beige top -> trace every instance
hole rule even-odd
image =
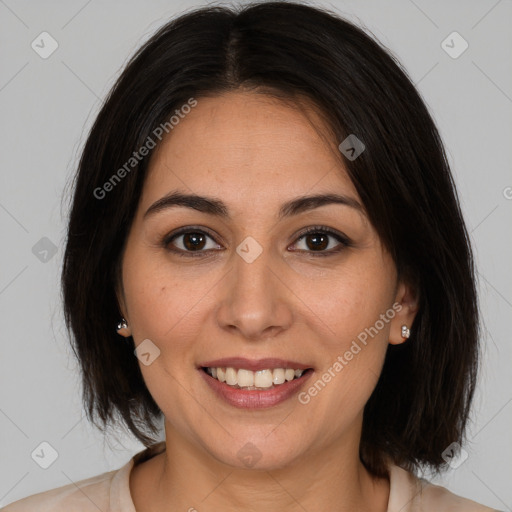
[[[35,494],[12,503],[0,510],[4,512],[99,512],[136,512],[130,493],[129,478],[131,470],[134,466],[165,450],[165,440],[133,455],[129,462],[119,469],[55,489]],[[431,484],[424,479],[420,479],[396,465],[390,465],[390,493],[387,512],[491,512],[495,510],[455,495],[443,487]]]

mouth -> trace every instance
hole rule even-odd
[[[263,408],[273,406],[290,398],[299,390],[314,371],[313,367],[301,363],[279,359],[269,359],[251,360],[243,358],[226,358],[202,363],[198,369],[208,385],[218,396],[230,405],[240,408]]]
[[[226,367],[201,367],[201,370],[214,379],[235,389],[251,390],[264,390],[278,387],[288,382],[302,378],[303,375],[313,370],[310,368],[305,369],[283,368],[270,368],[254,371],[242,368]]]

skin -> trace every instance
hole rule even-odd
[[[279,221],[276,214],[283,203],[299,196],[320,193],[341,193],[362,203],[345,170],[335,141],[326,140],[327,128],[312,108],[295,108],[262,94],[238,91],[211,98],[198,98],[198,103],[153,153],[140,201],[122,259],[122,281],[118,294],[121,310],[130,327],[120,333],[132,337],[136,345],[149,338],[161,352],[150,365],[139,364],[148,389],[165,415],[166,451],[135,467],[130,478],[131,495],[138,512],[187,510],[210,511],[386,511],[389,497],[389,480],[373,478],[360,461],[358,453],[364,407],[379,378],[388,344],[402,343],[401,324],[411,326],[417,309],[416,293],[405,283],[398,281],[395,264],[363,212],[346,205],[330,204]],[[277,357],[299,361],[315,369],[306,389],[324,374],[362,332],[398,303],[402,308],[307,405],[298,402],[297,395],[271,408],[249,411],[232,407],[214,394],[196,369],[201,362],[222,357],[241,356],[253,359]],[[143,218],[151,204],[175,190],[220,198],[228,206],[231,218],[223,219],[184,207],[173,207]],[[199,257],[179,257],[168,248],[195,251],[187,236],[179,236],[166,248],[161,239],[184,225],[211,231],[197,251],[204,251]],[[319,250],[310,236],[300,239],[303,229],[317,225],[328,227],[347,236],[352,244],[326,257],[314,256],[341,246],[331,234]],[[247,263],[235,250],[250,235],[264,250],[252,263]],[[249,441],[257,447],[262,458],[250,469],[236,454]]]

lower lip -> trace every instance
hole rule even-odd
[[[256,390],[248,390],[238,389],[221,382],[207,374],[207,373],[199,367],[199,370],[206,382],[215,393],[229,404],[235,407],[246,409],[252,409],[267,408],[285,401],[293,396],[305,383],[313,372],[312,370],[308,370],[304,375],[297,379],[292,380],[268,389]]]

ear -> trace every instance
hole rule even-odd
[[[121,268],[117,266],[116,272],[115,293],[118,303],[118,307],[122,317],[126,320],[128,327],[119,329],[116,330],[118,334],[124,337],[131,337],[131,331],[129,319],[127,312],[125,296],[124,291],[122,284],[122,275]],[[121,321],[121,318],[118,320]]]
[[[402,325],[410,329],[412,325],[419,307],[419,292],[418,287],[405,281],[400,281],[398,285],[395,301],[399,306],[394,307],[396,313],[390,324],[389,343],[395,345],[405,342],[407,338],[402,336]]]
[[[115,291],[116,296],[118,304],[118,308],[123,318],[124,317],[128,322],[125,297],[124,296],[124,292],[121,286],[116,286]]]

